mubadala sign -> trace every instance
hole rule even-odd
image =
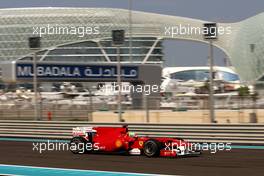
[[[37,64],[37,77],[40,78],[88,78],[86,79],[93,78],[116,78],[117,76],[117,71],[116,66],[112,65],[113,66],[99,65],[75,65],[55,64]],[[33,77],[34,74],[32,64],[29,64],[19,63],[17,64],[16,65],[16,77],[19,78],[29,78]],[[138,74],[138,68],[135,66],[123,66],[121,69],[121,77],[126,78],[137,78]]]
[[[117,69],[116,64],[108,63],[110,64],[97,64],[75,63],[67,63],[49,62],[43,61],[36,64],[38,65],[36,70],[38,81],[46,82],[51,81],[51,82],[55,81],[59,82],[70,81],[86,82],[93,81],[116,81],[117,77]],[[0,67],[2,70],[2,80],[6,82],[32,82],[34,74],[33,66],[32,62],[28,61],[14,61],[12,62],[4,62],[0,63]],[[132,81],[139,82],[146,79],[150,79],[153,75],[153,70],[157,69],[159,73],[161,69],[160,65],[154,65],[148,64],[149,65],[137,64],[122,64],[121,69],[121,77],[122,81]]]

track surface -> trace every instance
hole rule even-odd
[[[142,156],[130,156],[108,155],[96,154],[74,155],[69,151],[47,151],[41,154],[37,151],[33,151],[33,144],[30,142],[20,142],[0,141],[0,164],[4,164],[27,165],[31,166],[54,167],[61,168],[84,169],[95,170],[128,172],[149,173],[159,174],[192,175],[201,175],[205,176],[222,175],[263,175],[264,171],[264,150],[237,149],[233,149],[230,151],[220,151],[214,154],[207,152],[198,157],[178,158],[149,158]]]

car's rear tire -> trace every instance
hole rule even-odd
[[[159,141],[152,139],[147,140],[144,144],[143,151],[145,156],[150,157],[156,157],[160,155],[160,153],[161,145]]]
[[[73,154],[81,154],[86,153],[86,142],[87,144],[86,140],[81,137],[75,137],[71,139],[70,144],[70,149]]]

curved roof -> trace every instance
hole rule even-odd
[[[12,60],[23,57],[31,53],[28,47],[28,37],[32,36],[34,27],[41,27],[49,25],[55,26],[57,25],[81,27],[81,26],[98,27],[100,32],[97,34],[80,36],[74,35],[61,34],[51,35],[42,35],[42,48],[45,49],[54,47],[61,45],[83,41],[95,41],[107,38],[111,38],[111,30],[116,29],[122,29],[129,31],[129,11],[122,9],[100,8],[23,8],[19,9],[0,9],[0,60]],[[253,17],[237,23],[218,23],[218,27],[231,27],[231,34],[219,35],[218,40],[213,44],[224,51],[230,59],[232,63],[243,80],[251,81],[256,79],[263,75],[264,71],[264,20],[264,12]],[[202,28],[206,21],[195,19],[151,13],[133,11],[132,16],[132,33],[133,37],[155,37],[161,39],[178,39],[205,42],[202,34],[175,34],[173,35],[166,33],[166,29],[182,24]]]

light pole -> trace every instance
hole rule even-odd
[[[122,116],[122,107],[121,102],[122,104],[121,95],[121,70],[120,47],[121,46],[124,44],[125,31],[123,30],[113,30],[112,33],[112,44],[117,47],[117,82],[119,87],[118,94],[118,112],[119,122],[121,122],[123,121]]]
[[[146,112],[146,122],[149,123],[150,122],[149,115],[149,106],[148,102],[149,104],[148,99],[148,94],[147,96],[144,92],[144,100]]]
[[[29,48],[34,51],[33,56],[33,81],[34,97],[34,110],[35,120],[41,120],[40,118],[38,106],[38,92],[37,83],[38,85],[37,78],[37,56],[36,52],[40,49],[40,37],[31,37],[28,39],[29,43]]]
[[[215,123],[215,116],[214,99],[214,72],[213,68],[214,64],[213,59],[213,41],[216,40],[217,40],[217,24],[215,23],[205,23],[204,26],[204,39],[209,41],[209,61],[210,73],[209,77],[210,81],[209,88],[209,101],[210,117],[210,121],[211,123]]]
[[[257,89],[256,84],[257,86],[257,83],[255,79],[253,82],[250,83],[254,86],[254,91],[252,95],[251,95],[253,102],[253,110],[250,116],[251,116],[250,119],[251,122],[255,122],[255,124],[258,120],[257,117],[258,119],[257,114],[257,105],[258,93],[256,89]],[[256,44],[252,44],[254,43],[250,44],[249,45],[251,54],[253,54],[255,51]],[[258,59],[257,66],[257,71],[260,72],[261,72],[261,67],[260,69],[261,64],[260,64]]]
[[[210,40],[209,43],[209,59],[210,71],[210,75],[209,79],[210,78],[209,95],[210,109],[210,115],[211,123],[214,123],[215,121],[215,117],[214,100],[214,72],[213,68],[214,64],[213,57],[213,47],[212,40]]]
[[[93,103],[92,92],[90,88],[88,88],[89,96],[89,110],[90,112],[88,116],[88,118],[89,116],[88,121],[93,121]]]
[[[129,0],[129,60],[130,62],[134,61],[132,59],[132,0]]]
[[[121,70],[120,55],[120,46],[117,46],[117,81],[119,89],[118,90],[118,112],[119,122],[123,121],[122,120],[122,106],[121,102],[122,104],[121,89]]]
[[[37,80],[37,71],[36,71],[37,69],[36,52],[34,52],[33,57],[33,80],[34,96],[34,113],[36,120],[40,120],[38,110],[38,96],[37,83],[38,85]]]

